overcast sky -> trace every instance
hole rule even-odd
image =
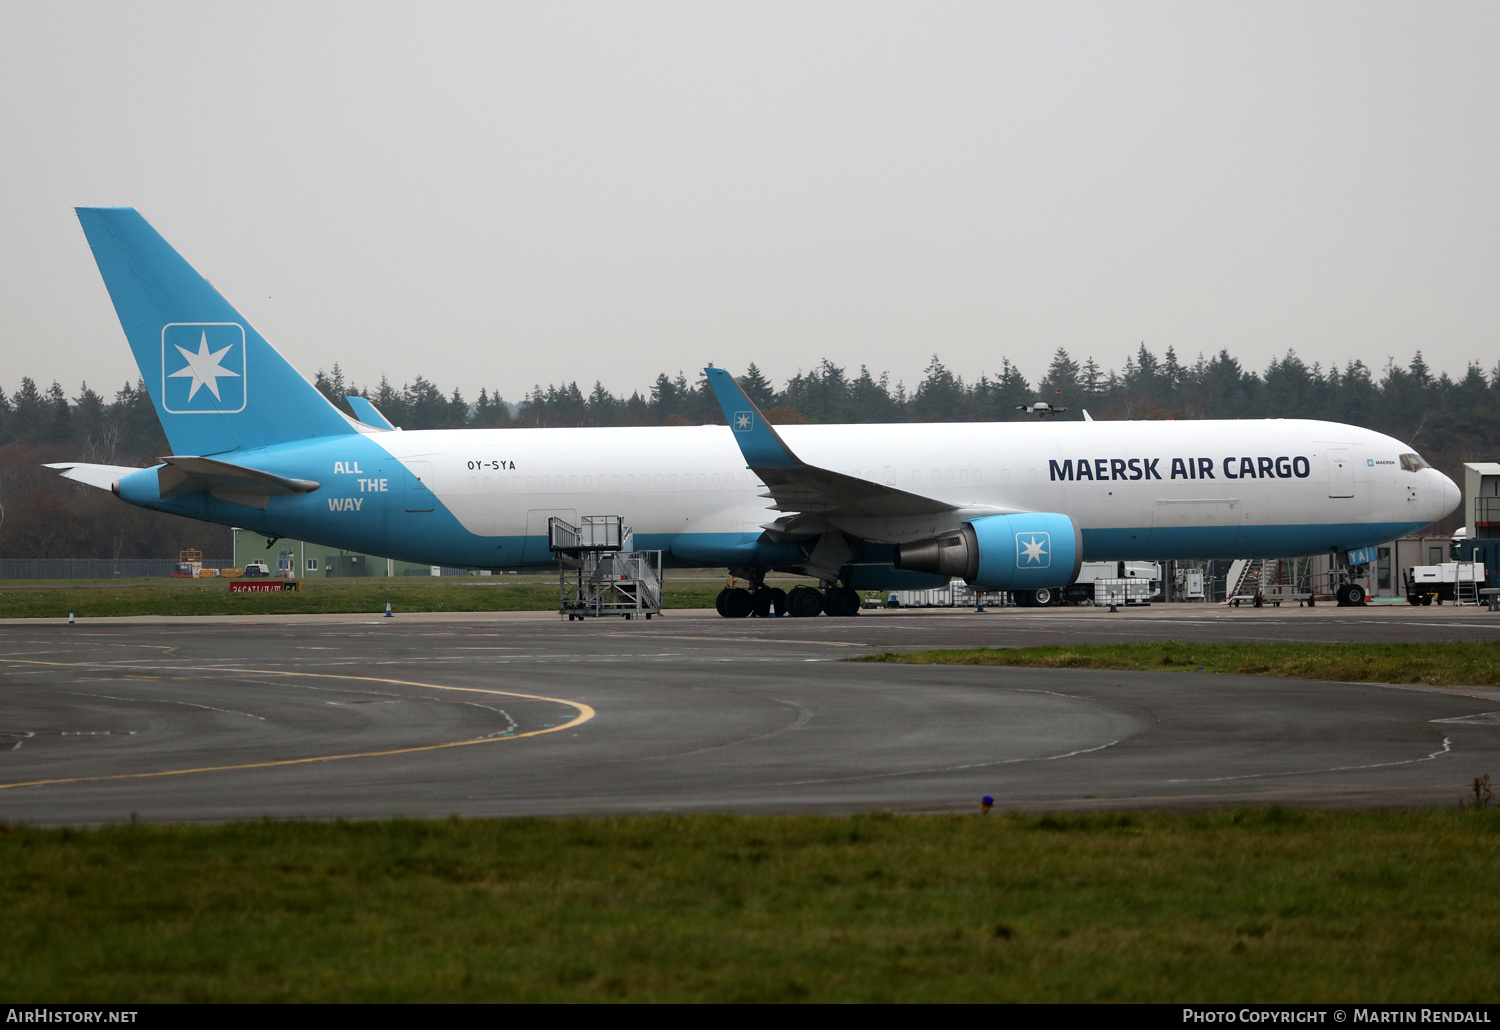
[[[137,375],[72,207],[133,205],[306,375],[337,362],[360,384],[426,377],[471,399],[486,385],[514,402],[536,383],[600,380],[617,394],[647,388],[657,371],[757,364],[778,383],[825,358],[915,384],[934,352],[968,380],[1010,358],[1035,384],[1057,347],[1117,369],[1143,340],[1156,354],[1229,351],[1256,371],[1292,347],[1309,363],[1408,361],[1418,348],[1437,371],[1500,359],[1500,3],[1443,3],[808,3],[80,3],[0,2],[0,388],[12,392],[23,375],[112,392]]]

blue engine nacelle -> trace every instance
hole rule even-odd
[[[1068,516],[1055,513],[1026,513],[982,517],[965,522],[957,529],[928,540],[899,545],[896,568],[963,578],[969,585],[987,590],[1026,590],[1067,585],[1076,579],[1082,562],[1082,541],[1080,529]]]

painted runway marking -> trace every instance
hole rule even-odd
[[[992,761],[877,773],[815,779],[779,782],[776,786],[801,786],[928,775],[1024,763],[1056,761],[1102,751],[1118,744],[1121,740],[1117,739],[1092,747],[1079,749],[1059,754],[996,760]]]
[[[1445,737],[1440,750],[1419,758],[1372,764],[1264,773],[1197,779],[1170,779],[1167,783],[1205,783],[1303,775],[1312,775],[1342,771],[1357,771],[1398,766],[1430,761],[1452,752],[1451,738]]]
[[[579,726],[595,717],[595,710],[587,704],[564,699],[483,688],[452,686],[367,676],[239,668],[232,671],[239,675],[279,677],[303,677],[376,683],[533,700],[559,704],[572,708],[579,714],[560,725],[548,724],[542,729],[500,736],[491,736],[452,742],[373,751],[147,772],[68,777],[0,784],[0,790],[70,783],[152,778],[237,770],[279,767],[363,758],[372,758],[439,750],[502,740],[515,740],[557,732]],[[114,670],[116,666],[103,663],[70,663],[15,659],[0,659],[8,663],[66,668],[80,668]],[[158,667],[159,671],[180,672],[184,671],[225,672],[221,667],[171,667]]]
[[[19,749],[25,739],[33,737],[35,734],[31,731],[0,731],[0,741],[4,741],[4,738],[15,737],[15,742],[3,750],[15,751]]]

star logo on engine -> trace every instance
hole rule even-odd
[[[1046,533],[1034,533],[1030,534],[1017,534],[1017,563],[1024,567],[1045,567],[1050,565],[1050,536]]]
[[[168,412],[178,414],[215,413],[222,414],[244,411],[246,398],[245,329],[237,323],[174,323],[164,326],[162,336],[162,386],[163,406]]]

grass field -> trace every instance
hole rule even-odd
[[[727,817],[333,823],[258,823],[203,827],[132,826],[96,831],[0,828],[0,993],[12,1000],[207,1001],[1233,1001],[1484,1002],[1500,994],[1500,896],[1492,889],[1500,813],[1450,811],[1317,813],[1276,808],[1195,815],[981,816]]]
[[[124,580],[0,582],[0,618],[66,618],[71,608],[78,618],[135,615],[210,615],[256,613],[274,614],[382,612],[388,598],[396,612],[557,610],[559,584],[556,574],[523,576],[457,577],[331,578],[302,580],[302,590],[291,593],[229,594],[228,580],[147,578]],[[674,575],[668,571],[664,584],[664,608],[712,608],[724,579],[693,574]]]
[[[1055,668],[1114,669],[1193,673],[1232,673],[1351,682],[1365,682],[1500,686],[1500,642],[1372,643],[1203,644],[1172,641],[1147,643],[943,650],[909,653],[882,653],[847,660],[909,664],[978,665]]]

